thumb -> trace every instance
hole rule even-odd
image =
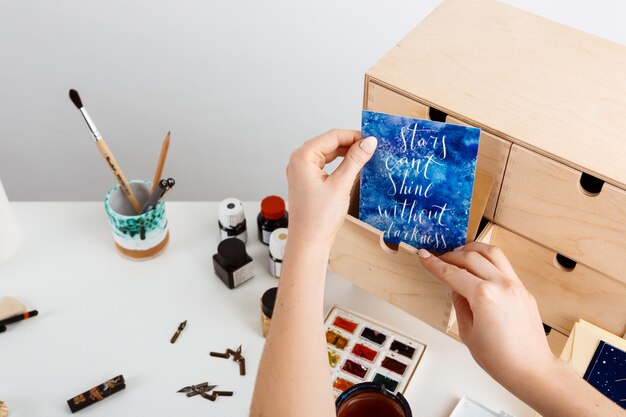
[[[377,138],[370,136],[351,145],[346,154],[344,159],[331,176],[340,182],[347,184],[348,187],[351,187],[361,169],[371,158],[377,146]]]

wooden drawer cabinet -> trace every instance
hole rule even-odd
[[[597,194],[592,195],[581,186],[582,172],[518,146],[514,144],[508,163],[495,217],[495,221],[570,258],[611,276],[626,283],[626,192],[610,184],[604,184]]]
[[[364,109],[473,126],[482,128],[477,170],[495,178],[485,215],[490,221],[479,239],[502,247],[527,287],[537,299],[543,320],[554,329],[549,341],[556,354],[573,325],[580,317],[620,335],[626,330],[626,81],[626,47],[566,27],[493,0],[446,0],[365,73]],[[455,334],[446,287],[420,268],[415,248],[401,244],[396,254],[382,243],[382,234],[349,215],[331,252],[330,269],[441,330]],[[358,212],[358,192],[351,202],[351,214]]]

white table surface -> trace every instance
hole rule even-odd
[[[66,400],[119,374],[125,375],[127,389],[80,412],[83,416],[247,416],[264,339],[261,333],[259,300],[263,292],[279,282],[267,272],[267,247],[259,243],[256,233],[257,203],[245,203],[249,232],[248,251],[254,259],[255,278],[231,291],[214,275],[212,261],[219,239],[217,224],[217,203],[166,203],[172,239],[165,252],[154,260],[135,262],[124,259],[115,250],[102,203],[12,203],[24,237],[16,255],[0,265],[0,296],[11,295],[23,301],[29,309],[39,309],[39,316],[9,327],[0,337],[0,399],[8,403],[11,417],[70,416]],[[504,410],[518,417],[533,416],[532,410],[503,389],[476,365],[463,345],[333,273],[328,274],[325,302],[326,310],[334,303],[368,316],[427,344],[426,352],[405,394],[416,417],[447,417],[461,396],[468,395],[496,411]],[[212,402],[196,397],[190,399],[176,391],[184,386],[204,381],[219,385],[219,389],[235,391],[235,395]],[[235,362],[209,357],[208,352],[241,345],[246,358],[247,376],[240,376]],[[187,327],[173,346],[169,340],[179,323],[188,319]]]

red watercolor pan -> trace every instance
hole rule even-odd
[[[407,365],[390,357],[385,357],[382,362],[381,366],[394,372],[400,375],[403,375],[407,367]]]
[[[370,369],[349,359],[347,359],[342,367],[342,370],[350,374],[358,377],[363,379],[369,370]]]
[[[334,321],[333,324],[335,326],[349,332],[350,333],[354,333],[354,332],[357,327],[357,323],[355,323],[351,321],[340,316],[337,316]]]
[[[373,362],[376,357],[378,353],[377,351],[366,346],[360,343],[356,343],[352,349],[352,354],[359,357],[367,360],[371,362]]]

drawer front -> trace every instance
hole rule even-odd
[[[417,250],[402,243],[395,253],[383,243],[382,232],[351,216],[347,216],[335,240],[329,259],[329,270],[349,280],[358,286],[396,306],[441,331],[446,332],[450,310],[449,288],[423,268],[417,258]]]
[[[508,257],[518,275],[526,287],[536,298],[543,322],[562,333],[569,334],[575,323],[581,318],[598,325],[615,334],[623,334],[626,329],[626,284],[599,273],[578,263],[572,270],[565,270],[556,263],[556,253],[521,236],[494,224],[489,224],[478,240],[500,247]]]
[[[494,184],[483,216],[493,221],[507,161],[511,147],[511,142],[507,141],[485,131],[481,131],[479,149],[477,161],[477,169],[494,178]],[[469,125],[451,116],[448,116],[445,122],[454,124]]]
[[[367,96],[365,102],[367,110],[398,115],[423,119],[430,119],[429,114],[430,108],[425,105],[371,81],[368,81],[367,88]]]
[[[606,183],[597,195],[591,196],[580,186],[581,172],[513,144],[495,214],[496,222],[577,261],[626,283],[626,192]]]

